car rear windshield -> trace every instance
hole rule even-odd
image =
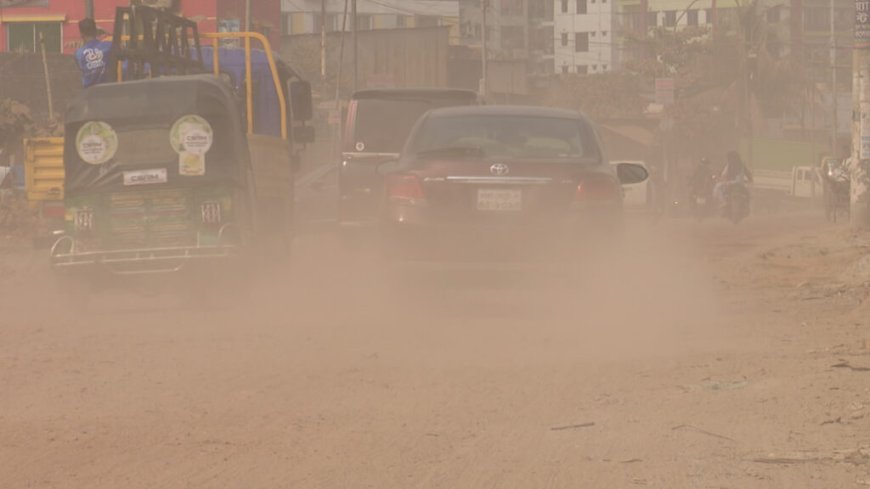
[[[421,116],[431,109],[461,105],[468,105],[474,102],[466,98],[407,98],[385,99],[381,98],[361,99],[357,101],[353,146],[360,151],[376,153],[399,153],[403,146],[413,126]]]
[[[532,159],[582,159],[599,157],[599,148],[591,127],[581,120],[555,117],[504,115],[470,115],[458,116],[432,117],[425,121],[409,146],[410,152],[418,155],[461,154],[505,158]]]

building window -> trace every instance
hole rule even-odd
[[[562,13],[568,13],[568,0],[561,0],[561,9]]]
[[[608,65],[607,64],[603,64],[602,66],[602,70],[606,71],[608,69]]]
[[[336,23],[338,16],[335,14],[327,14],[326,19],[326,32],[334,32],[340,29],[341,26]],[[318,13],[313,15],[313,33],[320,33],[322,24],[321,15]],[[287,14],[285,19],[287,19],[285,32],[289,34],[297,33],[298,34],[303,32],[293,32],[293,27],[292,14]]]
[[[583,33],[577,32],[579,33],[575,33],[575,52],[589,52],[589,34],[584,32]]]
[[[664,26],[667,27],[672,27],[676,26],[676,11],[670,10],[672,11],[666,11],[665,13],[664,22]]]
[[[501,15],[518,16],[524,16],[525,14],[523,0],[501,0]]]
[[[371,30],[372,26],[372,15],[358,15],[357,20],[357,26],[358,30]]]
[[[403,28],[407,27],[407,16],[402,15],[398,15],[396,20],[396,24],[397,28]]]
[[[460,28],[462,32],[462,36],[467,39],[476,40],[481,40],[481,24],[477,23],[473,23],[466,21],[461,24]]]
[[[773,6],[767,10],[767,14],[766,15],[768,23],[776,23],[780,22],[780,10],[779,6]]]
[[[577,74],[584,74],[582,75],[588,74],[588,66],[584,65],[578,65],[577,64],[576,69]]]
[[[568,33],[563,32],[561,35],[561,40],[562,46],[568,46],[569,38]]]
[[[502,46],[506,49],[521,49],[525,47],[525,30],[523,26],[504,26],[501,28]]]
[[[416,27],[437,27],[439,24],[439,18],[436,16],[427,15],[425,16],[417,16]]]
[[[13,22],[6,24],[7,30],[7,46],[10,51],[38,52],[40,47],[40,35],[44,36],[46,53],[58,53],[62,52],[62,46],[61,23],[57,22],[21,23]]]
[[[606,37],[608,33],[608,31],[602,31],[602,36]]]
[[[561,68],[562,75],[563,74],[567,74],[568,72],[568,67],[567,65],[563,65]]]
[[[577,0],[576,3],[576,13],[579,14],[587,14],[587,0]]]
[[[647,21],[648,23],[648,27],[657,27],[658,25],[658,13],[656,12],[648,12],[648,17]]]
[[[697,10],[689,10],[687,13],[687,24],[690,26],[698,26],[699,24],[699,14]]]

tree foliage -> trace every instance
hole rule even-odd
[[[648,102],[642,95],[643,89],[643,84],[640,78],[630,73],[615,72],[580,77],[574,76],[562,76],[554,79],[553,84],[546,93],[543,101],[544,105],[571,108],[583,112],[588,116],[597,120],[638,117],[642,115],[644,107]]]

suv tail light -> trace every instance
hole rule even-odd
[[[621,187],[615,179],[607,175],[589,175],[582,178],[576,190],[575,199],[578,201],[601,201],[616,200],[620,197],[621,191]]]
[[[88,209],[83,209],[75,212],[74,219],[74,227],[76,231],[91,231],[94,226],[94,214],[92,210]]]
[[[219,202],[205,202],[201,204],[201,215],[202,223],[208,225],[216,225],[220,224],[222,219],[221,212],[221,206]]]
[[[425,196],[421,181],[416,175],[389,175],[386,180],[386,189],[387,197],[391,200],[397,200],[413,204],[421,202],[425,200]]]

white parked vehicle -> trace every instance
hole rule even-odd
[[[653,200],[653,190],[649,178],[640,183],[632,184],[626,184],[622,186],[624,198],[623,202],[624,208],[646,208],[652,205]],[[642,166],[649,172],[649,169],[644,161],[635,161],[619,160],[617,161],[611,161],[610,164],[615,165],[626,163],[634,164]]]

